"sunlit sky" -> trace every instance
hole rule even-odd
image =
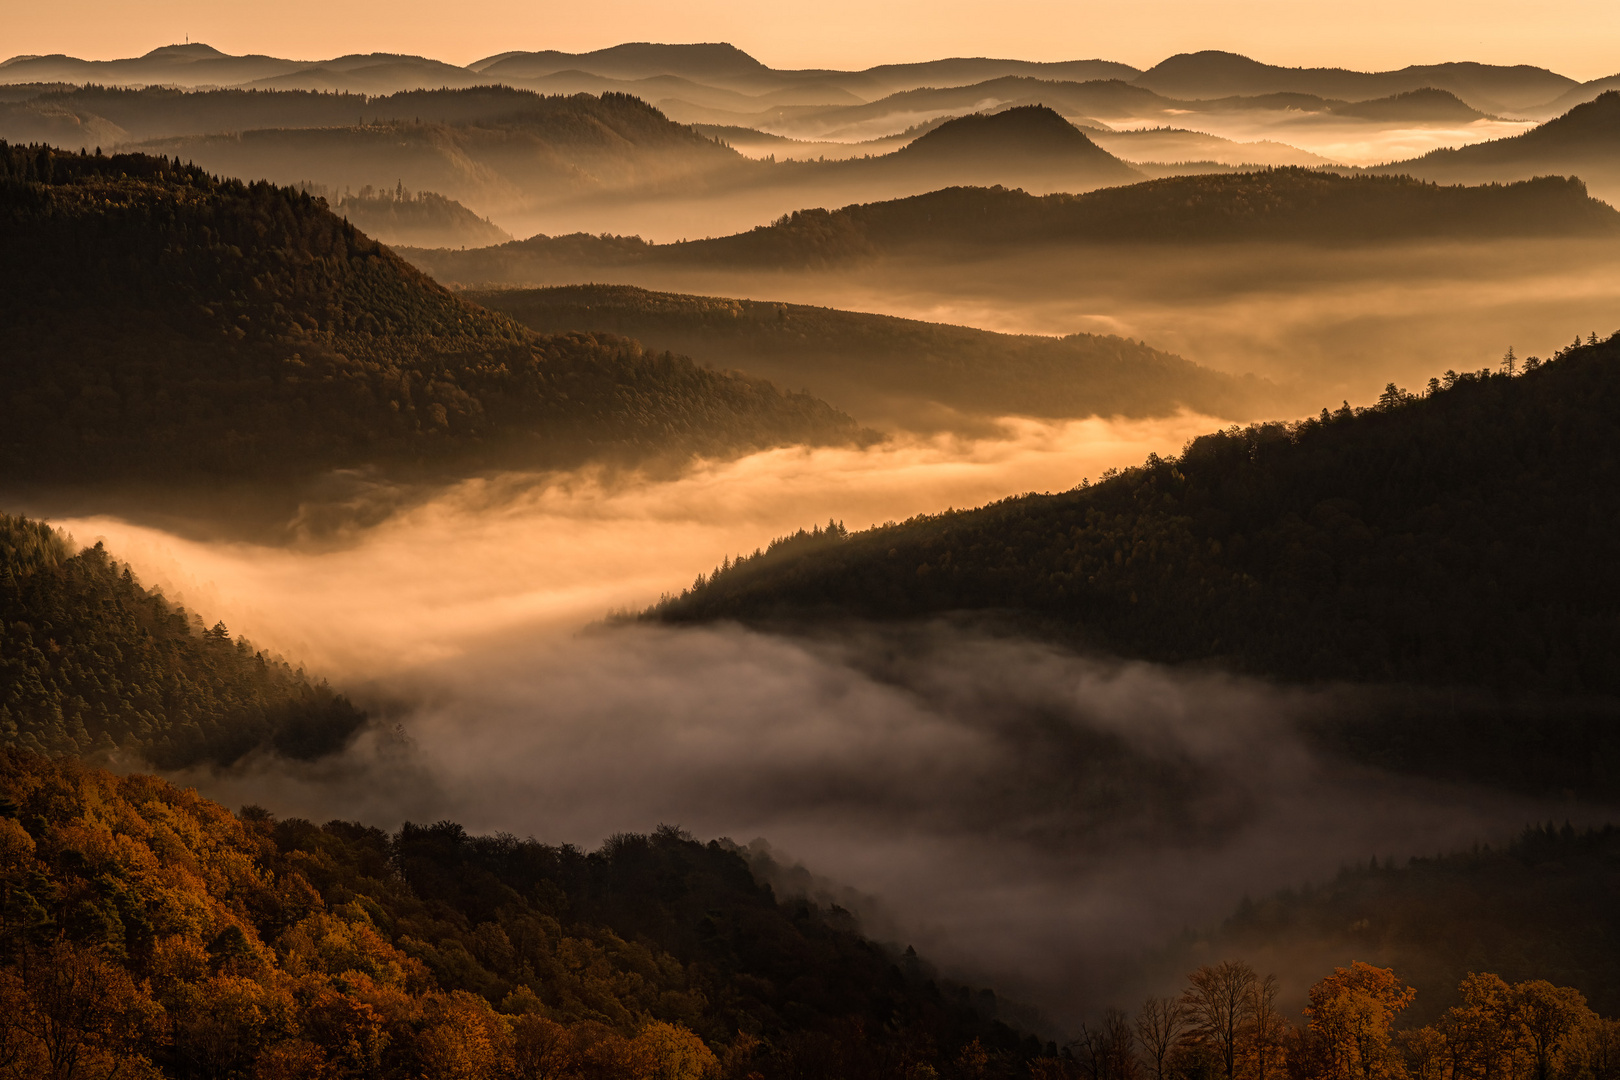
[[[413,53],[462,64],[490,54],[517,49],[589,50],[625,41],[730,41],[771,66],[849,68],[958,55],[1054,60],[1101,57],[1146,67],[1177,52],[1220,48],[1291,66],[1340,66],[1371,70],[1454,60],[1545,66],[1583,81],[1620,71],[1620,4],[1610,0],[1558,0],[1534,5],[1518,0],[1363,0],[1353,3],[1312,0],[1124,0],[1107,4],[1061,0],[939,0],[872,3],[868,0],[820,0],[812,5],[721,0],[597,0],[591,3],[536,3],[531,0],[389,1],[276,0],[271,5],[196,0],[44,0],[9,4],[0,31],[0,56],[60,52],[95,60],[134,55],[188,38],[234,53],[256,52],[309,60],[368,50]]]

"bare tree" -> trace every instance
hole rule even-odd
[[[1152,1080],[1165,1080],[1168,1061],[1186,1026],[1186,1013],[1181,1001],[1176,998],[1148,998],[1138,1013],[1135,1025],[1136,1035],[1142,1049]]]
[[[1202,966],[1189,975],[1190,987],[1182,994],[1182,1003],[1186,1011],[1191,1032],[1209,1045],[1217,1054],[1223,1066],[1226,1080],[1234,1080],[1237,1052],[1245,1022],[1248,1018],[1257,976],[1250,966],[1240,961],[1225,961],[1219,964]]]
[[[1247,1034],[1248,1050],[1253,1055],[1255,1080],[1267,1080],[1269,1066],[1277,1059],[1287,1033],[1288,1021],[1276,1011],[1278,984],[1274,975],[1255,978],[1249,994]]]

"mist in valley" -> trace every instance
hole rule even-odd
[[[676,480],[595,473],[512,475],[464,483],[366,530],[282,548],[203,542],[107,517],[58,521],[82,543],[102,540],[171,598],[311,667],[373,708],[376,723],[344,754],[308,764],[264,757],[175,777],[232,807],[257,802],[284,816],[354,819],[385,827],[450,818],[468,827],[590,847],[613,834],[678,824],[701,838],[723,836],[811,874],[821,899],[853,909],[866,931],[1041,1009],[1059,1032],[1111,1001],[1129,1002],[1180,974],[1142,965],[1180,931],[1217,923],[1243,898],[1325,877],[1350,861],[1430,853],[1508,834],[1550,810],[1525,800],[1384,775],[1323,756],[1304,735],[1311,723],[1355,705],[1349,691],[1281,689],[1221,674],[1091,658],[966,624],[846,625],[796,636],[727,626],[686,630],[599,621],[610,609],[639,608],[723,559],[830,516],[853,528],[1034,488],[1060,490],[1153,453],[1170,454],[1218,419],[1188,415],[1153,421],[1006,422],[998,438],[895,439],[868,449],[789,449],[697,465]],[[1299,979],[1350,958],[1322,945],[1297,958]]]

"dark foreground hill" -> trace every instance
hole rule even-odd
[[[664,829],[651,836],[620,835],[593,853],[502,836],[473,837],[451,822],[403,827],[393,835],[357,823],[280,820],[253,806],[237,815],[151,776],[121,777],[16,751],[0,751],[0,879],[7,905],[0,936],[1,1045],[19,1076],[269,1077],[458,1080],[563,1077],[603,1080],[787,1080],[794,1077],[1021,1076],[1041,1045],[994,1020],[995,996],[937,981],[913,953],[893,955],[855,933],[846,912],[779,900],[732,847]],[[50,1051],[75,1057],[77,1071],[50,1071]],[[951,1071],[965,1054],[978,1071]]]
[[[1033,251],[1061,245],[1192,244],[1262,241],[1339,245],[1427,240],[1609,234],[1620,232],[1620,212],[1590,197],[1581,182],[1552,176],[1508,185],[1442,187],[1405,177],[1343,176],[1293,167],[1256,172],[1174,177],[1085,193],[1040,196],[999,188],[953,188],[891,201],[795,212],[774,223],[731,236],[669,244],[649,244],[635,238],[583,235],[540,237],[472,252],[407,250],[409,258],[439,280],[467,283],[530,282],[567,270],[582,275],[594,268],[637,266],[786,268],[829,267],[895,256],[943,257]]]
[[[309,760],[342,747],[362,724],[365,716],[325,685],[232,637],[222,623],[206,630],[200,618],[146,590],[99,545],[75,552],[64,537],[39,522],[0,515],[0,744],[53,754],[113,753],[173,769],[208,762],[229,763],[256,749]]]
[[[1613,663],[1620,634],[1620,338],[1571,349],[1526,374],[1450,374],[1419,397],[1390,388],[1375,408],[1210,434],[1193,441],[1179,459],[1159,460],[1064,494],[1015,498],[972,511],[949,512],[845,537],[839,530],[786,539],[657,607],[649,616],[675,622],[721,618],[798,622],[854,617],[895,619],[975,610],[1113,653],[1171,662],[1202,661],[1287,680],[1429,687],[1404,706],[1337,730],[1332,737],[1363,757],[1442,774],[1470,776],[1537,790],[1572,790],[1620,798],[1620,668]]]
[[[1279,398],[1278,388],[1253,377],[1233,377],[1115,335],[1075,334],[1060,338],[1006,334],[892,317],[802,305],[660,293],[625,286],[581,285],[546,289],[470,293],[470,300],[510,315],[543,334],[595,330],[631,336],[653,348],[675,350],[708,365],[741,369],[784,386],[801,387],[868,422],[888,421],[917,430],[935,430],[1007,415],[1063,418],[1099,415],[1160,416],[1185,408],[1208,415],[1238,418],[1261,414]]]
[[[9,485],[298,480],[326,470],[372,465],[418,476],[508,465],[567,464],[591,456],[714,453],[796,441],[847,440],[854,423],[807,395],[783,395],[767,384],[703,370],[683,358],[646,352],[632,340],[584,335],[547,338],[454,296],[298,190],[219,179],[169,160],[138,155],[90,156],[0,145],[0,222],[8,239],[0,272],[0,323],[8,349],[0,386],[9,414],[0,438],[0,470]]]

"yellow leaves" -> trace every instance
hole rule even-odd
[[[334,914],[318,912],[302,920],[283,934],[277,944],[285,969],[293,975],[320,974],[339,976],[356,971],[383,985],[402,987],[410,980],[423,981],[425,977],[419,962],[405,955],[384,939],[362,915],[353,922]]]
[[[29,869],[34,863],[35,844],[28,832],[13,818],[0,818],[0,872],[12,872]]]
[[[653,1020],[646,1025],[631,1044],[634,1055],[645,1060],[651,1071],[647,1075],[650,1080],[706,1080],[719,1074],[719,1062],[703,1041],[689,1029]]]

